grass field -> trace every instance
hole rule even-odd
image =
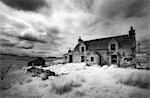
[[[79,98],[150,98],[150,71],[133,69],[115,68],[112,66],[105,66],[101,67],[97,66],[98,65],[88,67],[83,63],[69,63],[71,64],[60,65],[56,65],[48,67],[42,69],[48,69],[54,71],[59,74],[64,73],[66,74],[56,77],[52,76],[48,79],[44,81],[39,77],[31,77],[30,74],[26,74],[26,68],[23,68],[10,73],[5,81],[8,81],[6,82],[1,82],[3,86],[3,89],[1,89],[2,94],[2,98],[22,98],[20,97],[27,98]],[[12,82],[10,88],[6,86],[11,82],[6,80],[11,80]]]

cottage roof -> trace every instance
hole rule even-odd
[[[129,37],[128,33],[127,35],[123,35],[111,37],[104,38],[91,40],[86,41],[82,42],[86,45],[88,51],[89,50],[93,50],[102,49],[100,50],[107,49],[108,48],[108,44],[112,39],[116,40],[119,44],[119,47],[124,48],[129,48],[133,47],[133,42],[134,38],[133,37]],[[79,44],[77,44],[74,49],[74,51],[78,51],[79,49]]]

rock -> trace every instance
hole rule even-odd
[[[33,67],[29,68],[31,69],[27,69],[27,73],[33,73],[40,74],[44,72],[44,70],[39,68]]]

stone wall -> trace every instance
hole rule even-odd
[[[90,64],[96,64],[105,65],[103,64],[111,65],[111,55],[117,55],[117,63],[115,64],[119,64],[124,58],[128,58],[131,57],[132,53],[132,50],[131,49],[126,47],[127,48],[120,48],[117,42],[114,41],[116,40],[112,40],[112,41],[113,42],[109,43],[108,48],[109,49],[97,50],[90,50],[86,51],[86,46],[83,44],[82,43],[80,47],[79,45],[79,51],[73,51],[69,52],[66,54],[65,54],[63,58],[64,58],[64,62],[67,63],[69,63],[69,55],[72,55],[72,63],[80,63],[81,61],[81,56],[84,56],[85,58],[84,62],[86,62]],[[111,51],[109,48],[110,48],[110,44],[112,43],[115,43],[116,45],[116,49],[115,51]],[[84,52],[81,51],[81,47],[84,47]],[[94,61],[91,61],[91,57],[93,57]],[[66,60],[65,58],[66,56]]]
[[[90,65],[97,64],[101,63],[98,61],[100,61],[99,58],[100,57],[96,54],[92,52],[88,52],[87,55],[87,63]],[[93,61],[91,60],[93,57]]]
[[[78,63],[81,62],[81,56],[79,52],[74,52],[73,57],[73,61],[74,63]]]
[[[101,58],[100,62],[101,61],[100,64],[108,64],[109,63],[109,59],[107,54],[107,50],[97,50],[96,53],[97,51],[100,56],[100,60]]]

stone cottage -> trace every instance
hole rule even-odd
[[[86,63],[91,65],[93,64],[97,64],[101,65],[106,64],[110,65],[113,64],[119,64],[123,59],[130,58],[133,60],[135,58],[136,48],[135,30],[131,26],[129,33],[125,35],[121,35],[112,37],[97,39],[85,41],[82,40],[79,36],[78,43],[73,50],[68,50],[68,53],[64,54],[63,57],[64,63],[73,63],[86,62]]]

